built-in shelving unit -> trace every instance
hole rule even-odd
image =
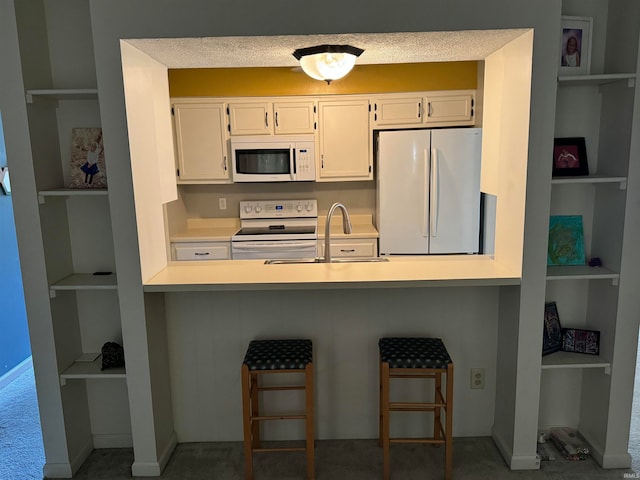
[[[630,22],[625,21],[632,4],[626,0],[613,0],[606,2],[562,0],[562,15],[593,18],[591,74],[558,77],[555,130],[556,138],[584,137],[587,148],[587,160],[590,176],[552,177],[550,215],[580,215],[583,219],[586,260],[598,258],[603,266],[576,265],[547,267],[545,301],[556,301],[561,327],[599,331],[599,355],[594,355],[560,351],[541,357],[541,392],[538,426],[541,431],[562,424],[576,428],[588,442],[593,456],[605,469],[630,467],[630,457],[626,449],[630,417],[628,385],[634,382],[633,366],[621,360],[620,352],[629,349],[629,338],[637,339],[637,331],[633,330],[634,301],[620,292],[632,282],[638,283],[638,274],[625,271],[626,259],[631,259],[637,246],[630,239],[637,230],[628,221],[629,216],[638,216],[637,209],[628,197],[636,194],[627,188],[635,169],[629,167],[640,160],[631,153],[638,134],[638,113],[635,105],[640,29],[640,17]],[[630,46],[626,49],[610,48],[621,42]]]
[[[39,199],[39,203],[45,203],[47,197],[59,198],[80,197],[103,196],[108,196],[108,190],[100,188],[92,189],[82,189],[60,188],[58,189],[44,190],[38,192]]]
[[[49,100],[72,99],[97,99],[98,93],[97,88],[75,88],[71,89],[34,89],[26,91],[26,98],[28,103],[33,103],[39,100]]]

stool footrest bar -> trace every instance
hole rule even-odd
[[[295,386],[259,386],[257,387],[258,391],[275,391],[296,390],[305,390],[305,386],[303,385],[297,385]]]
[[[302,447],[283,447],[275,448],[277,447],[273,447],[271,448],[253,448],[252,451],[257,453],[264,452],[285,452],[302,451],[306,451],[306,448]]]
[[[390,438],[389,441],[390,443],[403,444],[409,444],[413,443],[420,444],[445,444],[445,439],[421,438]]]
[[[288,415],[269,415],[253,416],[251,421],[279,420],[292,419],[306,419],[306,414],[290,414]]]

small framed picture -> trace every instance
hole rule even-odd
[[[544,320],[543,343],[543,348],[542,355],[544,356],[562,349],[562,330],[557,309],[556,302],[549,302],[545,304]]]
[[[600,331],[569,328],[563,328],[562,336],[563,340],[562,351],[581,353],[595,355],[599,354]]]
[[[581,265],[586,265],[586,258],[584,246],[583,225],[583,220],[581,215],[559,215],[550,217],[549,227],[548,250],[547,266],[554,266]]]
[[[560,57],[559,74],[563,76],[582,75],[588,75],[590,71],[591,58],[592,30],[593,19],[588,17],[563,16],[561,19],[562,29],[560,52]]]
[[[557,138],[554,140],[553,163],[553,169],[552,174],[554,177],[561,176],[577,176],[589,174],[587,159],[585,137],[573,137],[571,138]]]

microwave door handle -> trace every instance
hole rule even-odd
[[[296,162],[296,150],[295,145],[290,145],[290,176],[291,180],[295,180],[296,178],[296,171],[297,167]]]

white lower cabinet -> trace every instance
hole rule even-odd
[[[231,250],[230,242],[177,242],[171,244],[172,259],[178,261],[193,261],[216,260],[227,260],[231,258],[230,248]]]
[[[331,239],[331,257],[373,257],[377,256],[377,239],[373,238],[362,238],[358,239]],[[324,240],[318,240],[318,251],[320,256],[324,256],[325,247]]]

